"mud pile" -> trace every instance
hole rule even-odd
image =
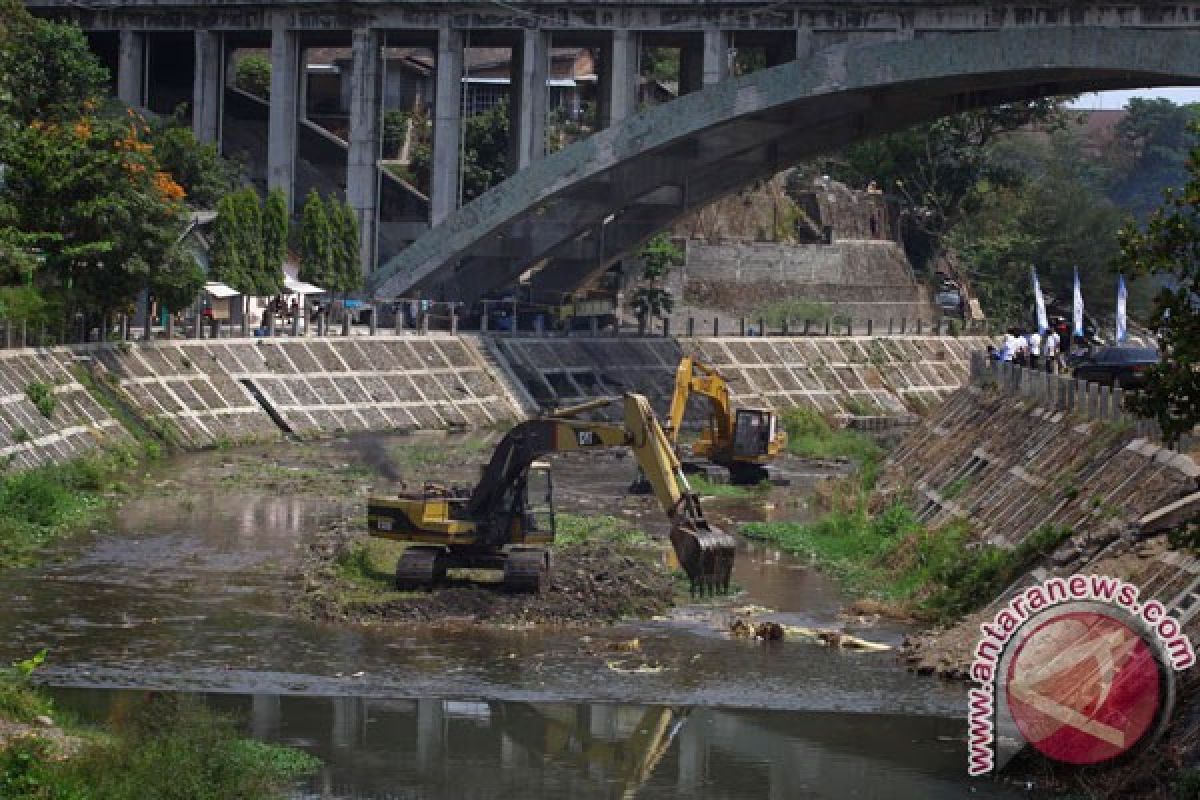
[[[487,585],[461,583],[426,592],[356,591],[337,570],[338,560],[364,540],[334,525],[313,548],[303,575],[302,610],[317,619],[368,624],[414,625],[419,624],[447,625],[460,624],[580,626],[611,623],[627,617],[649,617],[663,613],[673,605],[675,586],[672,576],[656,559],[657,550],[606,542],[587,542],[554,548],[551,588],[539,595],[509,594]]]

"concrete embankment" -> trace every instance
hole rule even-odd
[[[120,406],[158,436],[184,449],[274,439],[288,432],[303,436],[341,432],[486,427],[511,421],[548,407],[630,391],[644,392],[665,411],[679,357],[686,352],[720,368],[729,378],[737,403],[775,407],[814,406],[830,413],[905,414],[930,408],[965,383],[969,350],[983,346],[980,339],[924,336],[868,337],[585,338],[493,338],[436,334],[404,336],[194,340],[146,343],[112,343],[0,352],[0,453],[21,468],[64,461],[127,434],[120,421],[79,382],[89,378],[111,407]],[[30,386],[47,385],[55,398],[49,417],[42,414],[30,396]]]
[[[530,394],[545,406],[564,405],[596,397],[634,391],[646,394],[660,412],[664,411],[673,390],[674,374],[681,355],[692,355],[720,369],[729,380],[736,404],[780,408],[811,405],[833,414],[906,414],[929,409],[966,383],[970,351],[985,348],[987,339],[975,337],[902,336],[890,337],[829,337],[565,338],[504,338],[496,340],[497,347]]]
[[[957,676],[965,672],[977,639],[979,622],[992,616],[1016,592],[1052,576],[1079,573],[1105,574],[1131,580],[1141,588],[1143,600],[1159,599],[1194,638],[1200,631],[1200,562],[1191,551],[1172,549],[1166,534],[1200,515],[1199,470],[1191,458],[1139,437],[1134,425],[1088,403],[1072,403],[1063,392],[1028,392],[988,379],[962,390],[926,419],[888,457],[878,482],[883,502],[890,497],[910,497],[919,519],[933,530],[958,518],[969,521],[972,541],[1013,549],[1048,525],[1071,530],[1070,536],[1041,564],[1029,572],[980,613],[917,641],[910,658],[922,670]]]

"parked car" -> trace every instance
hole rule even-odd
[[[1139,388],[1145,386],[1148,370],[1160,361],[1159,351],[1151,347],[1119,346],[1100,347],[1090,352],[1076,363],[1072,375],[1078,379],[1110,386],[1117,385],[1123,388]]]

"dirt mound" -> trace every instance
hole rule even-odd
[[[657,552],[641,547],[605,542],[588,542],[558,547],[553,550],[553,578],[550,588],[541,595],[509,594],[485,585],[462,584],[424,592],[364,591],[360,585],[352,585],[337,569],[338,560],[363,541],[362,535],[349,535],[335,526],[314,549],[303,579],[304,587],[302,606],[313,618],[374,624],[407,624],[584,625],[611,623],[627,617],[651,617],[671,608],[676,587],[670,573],[656,560]]]

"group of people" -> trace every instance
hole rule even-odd
[[[1067,369],[1067,357],[1070,345],[1070,334],[1065,322],[1046,329],[1043,334],[1036,330],[1026,332],[1017,328],[1009,328],[1000,347],[989,345],[988,350],[990,357],[997,361],[1014,363],[1020,366],[1036,369],[1044,369],[1049,372],[1058,372]]]

